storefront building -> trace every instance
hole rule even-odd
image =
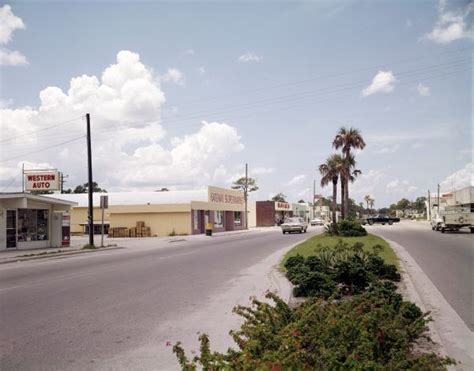
[[[109,200],[109,207],[104,214],[105,223],[110,229],[117,228],[132,229],[142,222],[150,231],[151,236],[185,235],[205,233],[206,224],[212,223],[214,232],[221,232],[245,229],[245,205],[243,193],[233,190],[209,186],[207,190],[187,191],[135,192],[107,193]],[[77,202],[79,206],[72,208],[71,225],[72,234],[82,234],[86,232],[87,218],[87,194],[63,194],[57,196],[63,199]],[[100,193],[94,195],[94,230],[100,231],[102,213],[99,207]]]
[[[29,249],[54,247],[56,248],[69,246],[69,229],[70,211],[72,206],[77,204],[74,202],[26,193],[0,193],[0,250]]]
[[[267,227],[272,226],[279,225],[283,222],[285,218],[293,216],[293,212],[292,205],[288,203],[284,202],[266,201],[256,201],[256,223],[257,227]]]

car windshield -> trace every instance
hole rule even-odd
[[[285,223],[300,223],[302,221],[301,218],[295,217],[291,217],[293,218],[287,218],[285,219]]]

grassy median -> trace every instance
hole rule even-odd
[[[329,236],[325,234],[321,234],[316,236],[315,236],[298,245],[286,253],[280,264],[280,268],[284,270],[284,264],[290,256],[294,256],[298,254],[304,257],[307,257],[313,255],[323,246],[334,247],[339,240],[346,242],[351,246],[357,242],[362,242],[364,245],[364,250],[369,252],[372,251],[372,247],[378,244],[384,248],[378,255],[388,264],[393,264],[399,267],[397,256],[388,243],[383,239],[377,236],[369,234],[369,235],[361,237],[349,237]]]

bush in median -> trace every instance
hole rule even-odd
[[[376,283],[367,291],[348,300],[324,302],[320,299],[311,299],[295,309],[291,308],[271,292],[267,297],[274,301],[274,305],[253,300],[252,307],[237,307],[233,311],[245,318],[245,322],[239,331],[230,332],[238,346],[238,350],[229,349],[226,353],[211,352],[208,336],[200,335],[200,354],[192,359],[188,358],[179,342],[173,348],[183,370],[194,370],[200,368],[204,370],[273,370],[292,369],[296,370],[311,369],[378,369],[383,370],[414,369],[437,370],[444,369],[453,361],[433,354],[413,354],[412,350],[416,341],[425,335],[429,319],[416,305],[403,301],[392,282]]]
[[[367,232],[365,228],[357,221],[353,220],[348,220],[344,219],[340,221],[335,226],[331,224],[327,225],[325,230],[326,234],[331,235],[335,235],[343,237],[353,237],[366,236]]]
[[[339,296],[361,293],[371,285],[379,280],[400,281],[400,275],[394,265],[386,264],[378,254],[382,249],[381,245],[376,245],[371,253],[363,252],[363,243],[357,243],[351,246],[341,240],[334,248],[322,248],[316,255],[305,258],[298,255],[291,257],[285,262],[286,274],[291,283],[295,285],[294,292],[295,296],[321,297],[326,299],[335,294]]]

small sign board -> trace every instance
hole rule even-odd
[[[108,195],[101,195],[100,198],[100,208],[103,209],[108,209]]]
[[[45,171],[26,172],[24,173],[25,181],[25,187],[26,191],[55,191],[60,190],[60,176],[58,170],[53,170],[49,171],[43,170]]]

